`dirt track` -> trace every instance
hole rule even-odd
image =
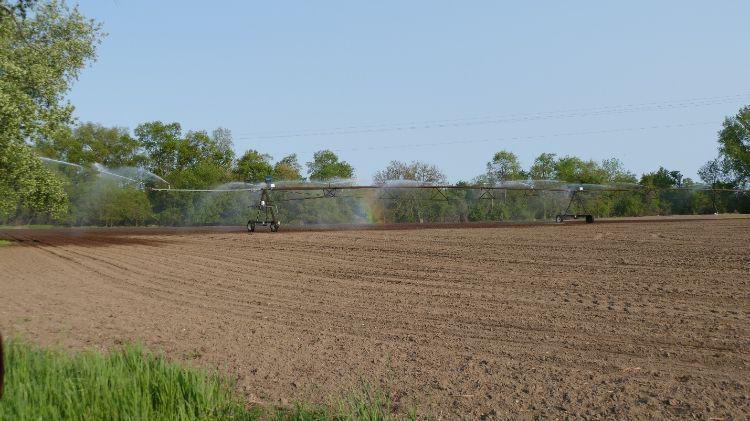
[[[750,220],[693,221],[465,229],[249,233],[227,230],[0,230],[0,237],[25,241],[0,249],[0,328],[4,334],[18,333],[42,343],[61,343],[67,346],[104,348],[136,339],[177,359],[231,373],[250,401],[285,403],[296,400],[322,401],[366,381],[391,392],[396,409],[417,405],[421,413],[444,419],[489,417],[508,418],[591,416],[748,419],[750,404]]]

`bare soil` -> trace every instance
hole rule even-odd
[[[390,392],[396,413],[416,406],[420,413],[437,419],[518,418],[648,418],[748,419],[750,405],[750,219],[713,219],[639,222],[464,228],[316,231],[246,232],[241,228],[161,229],[69,229],[0,231],[0,239],[16,240],[12,246],[0,247],[0,330],[5,336],[17,334],[44,344],[60,344],[65,347],[106,349],[127,342],[138,341],[175,359],[206,368],[216,368],[235,378],[249,402],[284,405],[297,400],[323,402],[367,383]]]

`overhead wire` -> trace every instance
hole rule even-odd
[[[706,122],[682,123],[623,128],[573,132],[567,132],[548,134],[491,138],[467,140],[458,140],[439,142],[429,142],[423,143],[380,145],[369,146],[350,148],[329,148],[334,152],[350,152],[410,148],[414,148],[438,146],[480,143],[497,142],[516,141],[575,136],[586,136],[590,135],[618,133],[658,129],[681,128],[708,125],[716,125],[715,121]],[[316,151],[299,151],[296,153],[312,153]]]
[[[677,109],[717,105],[750,99],[750,93],[729,96],[698,98],[679,101],[657,102],[575,109],[559,111],[531,113],[527,114],[514,114],[503,116],[494,116],[474,117],[414,122],[351,126],[317,129],[302,129],[294,131],[273,131],[240,133],[234,140],[252,140],[323,136],[387,132],[392,131],[410,131],[414,130],[453,127],[461,127],[516,122],[585,117],[637,112],[639,111]]]

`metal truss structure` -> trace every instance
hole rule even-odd
[[[281,224],[278,218],[278,208],[271,196],[271,192],[286,192],[303,193],[319,192],[319,196],[306,197],[277,200],[277,202],[299,200],[352,197],[358,196],[342,196],[340,192],[365,190],[378,191],[378,200],[394,201],[423,200],[450,201],[447,191],[470,190],[479,192],[478,200],[489,200],[491,209],[497,200],[505,200],[509,192],[521,192],[532,195],[554,192],[570,194],[570,200],[565,210],[555,216],[555,222],[562,223],[566,221],[583,219],[587,223],[593,223],[594,216],[586,210],[583,194],[594,192],[629,192],[654,193],[658,191],[671,191],[687,190],[683,188],[656,189],[633,185],[624,186],[612,185],[593,185],[559,182],[547,182],[538,186],[531,183],[519,182],[496,185],[439,185],[406,183],[375,185],[354,185],[342,183],[304,183],[275,186],[267,176],[265,184],[239,189],[204,189],[150,188],[151,191],[176,193],[185,192],[219,192],[230,193],[253,192],[260,193],[259,204],[253,207],[258,211],[255,217],[247,222],[247,231],[254,232],[257,226],[268,226],[272,232],[277,232]],[[727,189],[697,188],[693,190],[714,192],[733,192],[737,194],[747,194],[750,190],[742,189]],[[429,197],[406,197],[415,191],[431,192]]]

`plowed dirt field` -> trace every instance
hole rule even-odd
[[[248,234],[240,228],[185,230],[176,229],[0,230],[0,237],[16,241],[0,249],[0,330],[6,335],[19,334],[31,340],[74,348],[108,348],[124,342],[142,341],[148,348],[201,367],[217,368],[235,378],[250,401],[284,405],[297,400],[323,402],[365,382],[390,392],[396,412],[412,407],[434,419],[602,417],[748,419],[750,408],[750,219],[722,219],[697,221],[547,225],[504,228],[290,232]]]

